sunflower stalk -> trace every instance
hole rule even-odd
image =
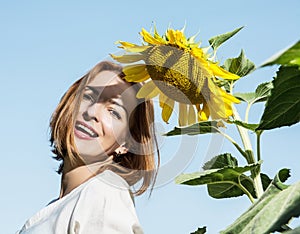
[[[252,103],[249,103],[247,106],[245,114],[245,122],[248,123],[250,109],[252,105]]]
[[[260,145],[260,141],[261,135],[263,131],[258,131],[256,132],[257,138],[257,161],[260,161],[261,160],[261,156],[260,149],[261,148]]]
[[[240,153],[246,158],[248,157],[246,152],[241,148],[235,140],[225,133],[217,129],[218,132],[222,135],[233,144]]]
[[[249,165],[250,164],[255,162],[255,160],[251,143],[248,132],[248,130],[241,126],[236,125],[242,141],[245,150],[248,154],[248,156],[246,159]],[[251,171],[251,175],[252,175],[257,198],[261,197],[264,191],[263,189],[260,172],[260,167],[259,169],[253,170]],[[232,107],[234,119],[237,120],[241,121],[241,119],[237,110],[235,107],[235,106]]]

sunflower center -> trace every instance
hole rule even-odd
[[[210,77],[210,74],[200,62],[183,49],[179,49],[172,46],[160,45],[162,46],[153,46],[144,52],[145,54],[145,61],[148,73],[159,89],[171,98],[181,103],[194,104],[203,103],[203,94],[208,93],[207,81]]]

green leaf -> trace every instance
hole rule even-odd
[[[235,186],[231,184],[227,184],[223,183],[225,184],[211,184],[207,185],[208,189],[208,192],[211,197],[219,199],[222,198],[227,198],[241,196],[245,194],[238,186]],[[250,178],[250,177],[243,174],[242,176],[241,174],[240,180],[241,184],[247,189],[252,196],[254,198],[258,198],[257,197],[253,183],[253,182]],[[263,188],[264,192],[265,191],[272,181],[268,176],[262,173],[261,172],[261,177]]]
[[[206,226],[199,228],[194,232],[190,233],[193,234],[202,234],[206,233]]]
[[[234,184],[225,182],[225,183],[212,184],[208,184],[207,187],[209,195],[214,198],[219,199],[236,197],[244,195],[246,193],[240,188],[241,187]],[[239,180],[241,185],[248,190],[251,195],[255,198],[256,196],[254,188],[253,183],[250,177],[243,174],[241,174]]]
[[[264,192],[265,191],[272,181],[266,174],[262,173],[259,175],[261,175],[261,179],[263,187]]]
[[[290,170],[285,168],[281,170],[280,170],[278,174],[275,176],[277,177],[275,177],[277,181],[281,181],[282,183],[286,181],[290,176]],[[264,191],[266,190],[269,185],[270,185],[272,181],[266,174],[262,173],[261,174],[261,178]]]
[[[259,125],[260,124],[251,124],[247,123],[237,120],[230,120],[227,122],[241,126],[249,130],[255,131],[256,129]]]
[[[254,164],[250,164],[244,167],[230,166],[224,166],[221,168],[217,168],[206,170],[201,172],[197,172],[189,174],[182,174],[178,176],[174,181],[179,184],[194,185],[200,185],[207,184],[208,188],[208,192],[211,197],[216,198],[227,198],[240,196],[246,194],[251,197],[255,196],[254,186],[253,186],[251,178],[243,174],[244,172],[252,170],[258,167],[261,162]],[[211,162],[205,165],[207,166],[210,165],[213,167],[220,166],[225,163],[233,165],[237,164],[236,160],[229,154],[224,154],[217,157],[215,164]]]
[[[172,130],[164,134],[166,136],[185,135],[183,134],[191,135],[204,134],[211,133],[215,133],[219,132],[218,128],[221,126],[225,126],[224,125],[221,121],[204,121],[185,127],[176,127]]]
[[[263,102],[267,100],[271,93],[271,88],[272,90],[273,86],[272,82],[266,82],[259,85],[258,86],[255,91],[256,92],[246,93],[235,93],[234,96],[241,100],[251,104],[259,102]]]
[[[241,93],[237,92],[239,93],[234,93],[234,96],[242,101],[250,103],[251,101],[255,99],[255,93],[253,92],[245,93]]]
[[[283,190],[284,189],[288,187],[287,185],[283,184],[290,176],[290,170],[286,168],[282,169],[277,173],[277,174],[274,179],[273,179],[276,184],[279,188]]]
[[[266,106],[260,121],[259,127],[255,130],[263,130],[272,129],[284,126],[289,126],[298,123],[300,120],[300,70],[296,67],[281,67],[277,73],[277,77],[272,82],[274,87],[271,91],[271,94],[266,103]]]
[[[284,234],[299,234],[300,232],[300,226],[296,228],[288,231],[284,232]]]
[[[234,167],[238,166],[238,163],[236,158],[234,157],[229,153],[225,153],[214,157],[210,160],[208,161],[202,166],[203,170],[207,170],[212,169],[222,168],[226,166],[229,166]]]
[[[221,198],[227,198],[241,196],[245,194],[243,190],[240,189],[240,187],[230,183],[220,183],[216,184],[208,184],[207,186],[209,195],[214,198],[220,199]],[[205,170],[212,169],[227,167],[228,166],[233,167],[237,167],[238,165],[237,159],[230,154],[229,153],[225,153],[217,156],[206,162],[202,168]],[[239,180],[240,182],[251,194],[254,198],[256,196],[255,193],[253,184],[251,178],[243,174],[241,174]]]
[[[217,50],[218,47],[233,36],[240,31],[243,27],[239,27],[241,28],[238,28],[230,32],[225,33],[211,38],[209,40],[210,45],[211,45],[214,50]]]
[[[285,65],[296,65],[300,66],[300,41],[299,41],[286,50],[277,54],[268,59],[262,66],[267,66],[276,64]]]
[[[231,58],[226,60],[223,67],[230,72],[238,75],[241,77],[248,75],[250,73],[255,70],[255,64],[248,59],[246,57],[243,50],[242,49],[240,55],[236,58]]]
[[[221,168],[212,169],[188,174],[182,174],[176,177],[175,181],[177,184],[196,185],[210,184],[217,183],[237,183],[239,178],[241,174],[247,171],[249,171],[257,167],[261,164],[261,162],[257,162],[259,163],[252,164],[242,167],[232,167],[228,166]]]
[[[300,181],[294,184],[289,186],[285,185],[280,181],[280,177],[286,178],[288,169],[282,169],[274,179],[268,188],[260,198],[243,214],[231,225],[225,230],[220,233],[271,233],[277,231],[281,231],[283,226],[287,224],[292,217],[298,217],[300,214]]]
[[[273,85],[272,82],[266,82],[259,85],[258,86],[255,91],[255,99],[252,101],[253,103],[262,102],[266,101],[267,99],[271,94],[271,90],[273,89]]]

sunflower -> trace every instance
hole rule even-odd
[[[178,30],[168,29],[164,35],[160,36],[155,28],[153,35],[144,29],[139,33],[147,44],[141,45],[137,45],[129,42],[119,41],[119,48],[125,49],[125,53],[121,55],[111,55],[113,59],[121,63],[129,64],[124,67],[125,79],[129,82],[146,82],[137,94],[137,98],[144,98],[149,99],[159,95],[159,103],[162,110],[162,118],[167,124],[174,108],[175,102],[179,103],[179,115],[178,122],[180,126],[192,124],[198,121],[205,121],[209,119],[228,119],[232,114],[232,103],[239,103],[239,100],[217,85],[221,79],[231,80],[235,80],[240,77],[225,70],[210,58],[207,49],[199,47],[199,43],[194,42],[195,36],[187,39],[184,34],[184,30]],[[142,63],[136,63],[140,61],[145,61]]]

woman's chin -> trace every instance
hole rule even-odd
[[[77,150],[82,159],[83,157],[84,161],[91,162],[91,161],[93,162],[102,161],[108,157],[108,154],[98,146],[100,145],[98,143],[96,148],[95,145],[90,145],[83,142],[79,140],[77,141],[75,138],[75,142]]]

